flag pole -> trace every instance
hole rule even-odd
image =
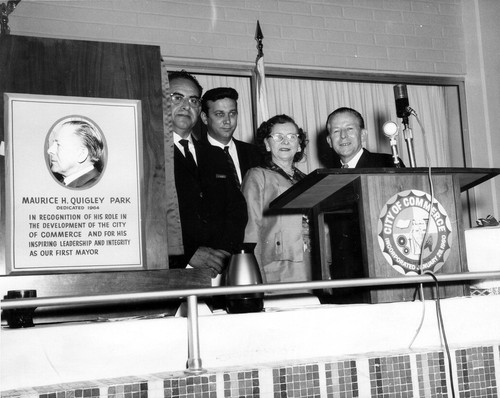
[[[256,58],[256,62],[257,62],[259,58],[263,57],[264,53],[263,52],[263,42],[262,42],[264,38],[260,25],[259,21],[257,20],[255,39],[257,41],[257,45],[258,53]]]
[[[256,59],[255,71],[256,81],[256,105],[257,110],[256,115],[257,127],[264,121],[265,121],[269,118],[268,114],[267,95],[266,85],[265,80],[264,63],[263,42],[264,36],[261,29],[259,21],[257,23],[255,37],[257,44],[258,53]]]

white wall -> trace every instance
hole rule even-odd
[[[484,74],[484,90],[486,103],[483,109],[485,114],[483,114],[478,110],[480,117],[484,115],[487,124],[484,134],[486,141],[482,146],[487,146],[487,161],[478,160],[477,164],[487,167],[500,167],[500,132],[497,125],[500,108],[500,41],[494,38],[500,37],[500,27],[498,23],[500,16],[500,3],[495,0],[476,0],[478,4],[480,18],[482,54]],[[490,209],[498,209],[494,213],[498,220],[500,217],[500,179],[496,178],[492,187],[495,199]]]
[[[500,78],[498,74],[500,58],[500,49],[498,40],[492,39],[500,36],[500,28],[497,23],[500,16],[500,2],[494,1],[473,0],[475,1],[463,1],[463,10],[464,18],[468,22],[464,24],[467,73],[465,77],[467,101],[467,108],[471,143],[470,143],[472,163],[472,167],[500,167],[500,137],[494,123],[499,108]],[[489,183],[483,184],[475,189],[476,197],[475,196],[478,217],[484,217],[490,214],[500,218],[500,182],[497,177]]]
[[[301,66],[419,73],[460,74],[465,73],[461,2],[456,0],[327,0],[288,1],[282,0],[161,0],[150,1],[124,0],[116,1],[106,0],[38,1],[23,0],[11,17],[11,34],[16,34],[152,44],[161,46],[162,54],[176,59],[189,58],[197,60],[222,61],[229,63],[253,63],[257,52],[254,37],[257,19],[259,20],[265,37],[264,44],[266,63],[296,67]]]

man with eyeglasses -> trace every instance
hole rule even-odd
[[[202,101],[201,116],[202,122],[207,126],[207,139],[210,144],[224,150],[226,154],[230,167],[233,171],[237,185],[240,187],[245,173],[251,168],[260,165],[262,156],[257,146],[252,144],[235,139],[233,136],[238,124],[238,93],[235,89],[228,87],[219,87],[207,91],[203,96]]]
[[[247,220],[246,202],[233,179],[224,153],[221,149],[199,142],[192,137],[193,129],[200,117],[202,88],[194,76],[184,71],[177,71],[168,73],[174,144],[174,167],[175,183],[177,192],[184,250],[184,255],[169,257],[170,268],[183,268],[189,266],[200,269],[208,269],[213,277],[221,274],[230,256],[242,244],[244,230]]]

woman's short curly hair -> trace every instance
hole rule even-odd
[[[273,129],[276,124],[292,123],[297,129],[298,134],[299,144],[301,150],[296,153],[294,157],[293,162],[298,162],[304,157],[305,153],[305,148],[308,141],[305,133],[290,116],[283,114],[272,117],[260,125],[257,131],[256,140],[256,144],[264,155],[264,159],[266,163],[270,162],[272,158],[272,154],[266,150],[265,139],[269,137]]]

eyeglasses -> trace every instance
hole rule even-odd
[[[170,95],[172,102],[174,105],[178,105],[184,102],[185,98],[188,102],[191,107],[196,108],[200,106],[201,106],[201,99],[197,97],[188,97],[187,99],[184,95],[176,93],[171,93]]]
[[[273,139],[276,143],[281,143],[285,138],[286,136],[287,141],[292,142],[296,142],[298,139],[298,135],[296,134],[290,133],[286,134],[279,133],[275,134],[270,134],[269,137]]]

